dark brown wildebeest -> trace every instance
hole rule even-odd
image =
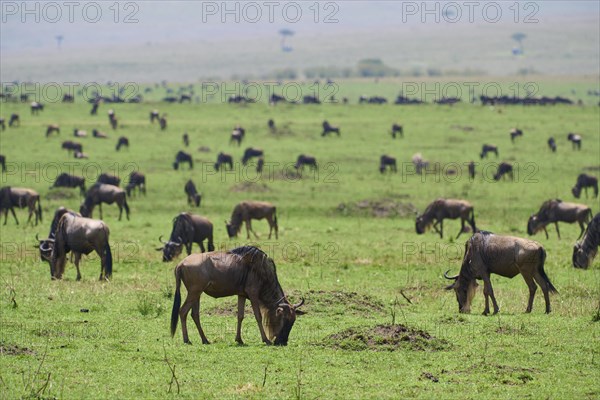
[[[123,136],[121,136],[120,138],[119,136],[118,142],[116,146],[116,151],[119,151],[122,146],[129,148],[129,141],[127,137]]]
[[[485,143],[482,147],[482,152],[481,150],[480,157],[481,159],[486,158],[488,153],[491,152],[495,154],[497,159],[498,155],[498,149],[496,145],[486,144]]]
[[[69,251],[73,251],[74,255],[74,260],[77,270],[77,280],[81,279],[79,267],[79,261],[82,254],[90,254],[93,250],[97,253],[101,260],[101,265],[100,280],[110,280],[112,273],[112,255],[109,243],[109,238],[110,232],[108,227],[103,221],[77,216],[67,212],[61,217],[57,227],[54,243],[51,255],[51,273],[52,279],[61,279],[64,272],[66,260],[66,255]]]
[[[328,121],[326,120],[322,122],[323,131],[321,135],[321,136],[325,136],[333,132],[337,134],[337,136],[340,136],[340,129],[339,127],[330,125]]]
[[[116,130],[118,125],[118,121],[115,113],[113,109],[109,109],[108,112],[109,123],[113,130]]]
[[[5,217],[4,226],[7,223],[8,211],[11,211],[17,225],[19,224],[13,207],[23,208],[27,207],[29,212],[27,223],[28,225],[32,217],[35,213],[35,225],[42,221],[42,211],[40,197],[38,193],[32,189],[7,186],[0,188],[0,214],[3,210]]]
[[[102,210],[101,203],[111,204],[116,203],[119,208],[119,221],[121,220],[123,208],[125,208],[127,220],[129,220],[129,209],[126,198],[126,192],[122,189],[114,185],[97,183],[89,189],[86,195],[86,197],[80,208],[80,212],[83,217],[92,217],[93,209],[97,204],[99,207],[100,219],[102,219]]]
[[[75,128],[73,133],[74,137],[85,137],[87,136],[87,132],[83,130],[78,130],[80,129]]]
[[[189,169],[193,169],[193,161],[192,156],[188,153],[181,151],[180,151],[176,154],[175,161],[173,164],[173,168],[176,170],[180,169],[179,168],[179,164],[185,162],[189,163]]]
[[[499,181],[505,174],[509,175],[511,180],[514,180],[513,171],[513,167],[510,163],[503,162],[499,164],[497,171],[493,178],[495,181]]]
[[[165,130],[167,127],[167,123],[166,114],[163,114],[159,119],[159,125],[161,130]]]
[[[31,112],[32,115],[36,115],[40,112],[38,111],[43,111],[44,107],[44,105],[38,102],[35,102],[35,101],[30,104]]]
[[[546,226],[554,222],[556,229],[558,238],[560,239],[560,234],[558,226],[558,222],[562,222],[573,223],[578,222],[581,229],[578,239],[583,235],[585,228],[585,224],[589,222],[592,218],[592,211],[588,206],[574,203],[564,202],[559,199],[552,199],[544,202],[540,208],[537,214],[532,214],[529,219],[527,225],[527,231],[529,235],[533,235],[543,229],[547,239],[549,238]]]
[[[61,146],[62,149],[66,149],[70,154],[71,151],[76,152],[82,152],[82,145],[79,143],[68,140],[68,141],[63,142]]]
[[[189,136],[187,132],[185,132],[182,137],[183,138],[183,142],[185,146],[185,147],[189,147]]]
[[[524,136],[523,135],[523,131],[517,128],[513,128],[510,132],[510,134],[511,142],[514,143],[515,139],[515,138]]]
[[[317,168],[317,162],[315,157],[302,154],[300,154],[297,159],[296,163],[294,166],[295,169],[303,171],[305,165],[309,166],[310,170],[316,170]]]
[[[146,180],[144,174],[136,171],[132,171],[129,176],[129,181],[125,189],[128,197],[131,197],[133,191],[134,194],[137,187],[139,193],[146,195]]]
[[[273,119],[269,119],[268,122],[268,127],[271,132],[277,131],[276,130],[275,123]]]
[[[575,198],[580,198],[582,188],[585,190],[586,198],[588,197],[587,189],[589,187],[593,188],[594,192],[594,197],[598,197],[598,179],[594,176],[582,173],[578,177],[575,185],[571,191]]]
[[[20,118],[18,114],[14,113],[10,116],[8,124],[9,127],[17,126],[20,126]]]
[[[86,190],[85,183],[85,178],[77,176],[66,173],[61,173],[55,180],[53,184],[50,188],[62,187],[73,188],[79,187],[81,195],[84,195]]]
[[[242,164],[245,165],[253,158],[256,157],[263,157],[265,152],[261,149],[249,147],[244,152],[244,154],[242,160]]]
[[[46,135],[47,139],[52,133],[55,133],[60,134],[60,129],[59,125],[53,124],[47,126]]]
[[[236,128],[234,128],[231,134],[230,139],[230,144],[233,142],[237,142],[238,146],[240,146],[242,141],[245,136],[245,129],[238,125]]]
[[[383,174],[389,166],[390,173],[391,172],[397,172],[397,169],[396,158],[387,155],[383,155],[380,157],[379,172]]]
[[[184,102],[185,101],[189,103],[193,102],[192,101],[192,97],[189,95],[185,94],[181,94],[179,100],[179,102],[180,104]]]
[[[572,260],[574,268],[580,268],[587,269],[595,257],[598,251],[598,247],[600,246],[600,213],[597,213],[587,227],[586,231],[581,241],[576,242],[574,246]]]
[[[74,101],[74,96],[70,94],[67,93],[63,95],[62,102],[65,103],[73,103]]]
[[[474,208],[469,202],[462,200],[439,198],[429,204],[423,214],[417,216],[415,225],[417,234],[423,234],[429,225],[433,224],[434,229],[443,239],[443,219],[461,219],[461,228],[456,238],[458,238],[465,230],[465,221],[469,223],[473,232],[477,232],[474,215]]]
[[[582,138],[580,135],[572,133],[567,134],[567,138],[570,142],[571,140],[573,150],[581,150]]]
[[[537,242],[511,236],[502,236],[487,232],[477,232],[466,242],[464,255],[460,272],[457,276],[449,277],[446,271],[444,275],[447,279],[454,280],[454,283],[445,289],[450,290],[454,289],[460,313],[469,313],[472,300],[478,286],[476,279],[480,279],[484,281],[485,308],[483,314],[488,315],[490,311],[489,306],[489,298],[491,297],[495,314],[500,311],[493,291],[490,278],[491,274],[495,274],[509,278],[511,278],[521,273],[529,289],[529,299],[526,312],[531,312],[535,294],[537,289],[536,282],[543,291],[547,313],[551,312],[549,293],[558,293],[544,271],[544,266],[546,255],[544,248]]]
[[[194,205],[199,208],[201,201],[201,196],[197,191],[196,187],[192,180],[191,179],[187,181],[185,185],[184,190],[187,196],[187,200],[189,205]]]
[[[250,239],[250,232],[252,232],[257,239],[258,235],[252,230],[251,221],[253,219],[259,220],[266,218],[270,228],[269,235],[270,240],[273,229],[277,240],[278,236],[278,225],[276,213],[276,207],[272,204],[267,202],[251,201],[243,201],[235,206],[231,216],[231,221],[226,223],[226,229],[230,239],[236,237],[241,228],[243,222],[245,223],[247,232],[247,238]]]
[[[287,345],[290,333],[297,315],[301,315],[298,309],[304,303],[304,299],[298,304],[293,305],[288,300],[279,283],[274,261],[258,248],[251,246],[245,246],[226,252],[214,252],[190,255],[180,262],[175,269],[176,286],[171,317],[171,335],[174,336],[180,318],[184,343],[190,343],[187,328],[187,317],[190,310],[203,344],[209,344],[200,323],[199,311],[200,307],[200,297],[203,292],[214,298],[238,295],[238,302],[236,339],[237,344],[243,344],[241,330],[246,300],[249,299],[260,331],[262,341],[266,344]],[[181,307],[181,281],[188,291],[185,301]]]
[[[0,154],[0,162],[1,170],[2,172],[6,172],[6,158],[5,156]]]
[[[550,137],[547,142],[549,148],[550,148],[552,152],[556,152],[557,147],[556,142],[554,138],[555,137]]]
[[[54,245],[58,223],[64,214],[69,213],[75,216],[82,216],[78,213],[61,206],[55,212],[54,217],[52,221],[49,234],[47,239],[39,239],[38,234],[36,234],[36,239],[39,243],[40,257],[41,261],[46,261],[50,266],[51,277],[53,275],[52,270],[52,265],[51,258],[52,252]],[[73,251],[73,255],[77,254]]]
[[[186,249],[187,255],[191,254],[193,243],[197,243],[203,254],[206,250],[202,241],[207,240],[208,251],[214,251],[213,236],[213,224],[207,218],[193,214],[184,212],[179,214],[173,221],[173,226],[169,241],[167,242],[162,241],[162,235],[159,240],[164,246],[155,250],[163,252],[163,262],[167,262],[172,260],[181,254],[184,245]]]
[[[150,112],[150,122],[153,123],[156,121],[154,120],[158,121],[160,120],[160,116],[159,111],[155,109]]]
[[[93,137],[95,138],[99,138],[104,139],[108,138],[108,135],[104,134],[106,133],[101,132],[96,129],[93,129],[92,134]]]
[[[472,181],[475,177],[476,172],[475,169],[475,162],[471,161],[468,165],[468,169],[469,177]]]
[[[231,155],[221,152],[220,152],[217,157],[217,161],[214,165],[215,170],[218,171],[223,165],[227,166],[228,164],[229,168],[229,169],[233,169],[233,159]]]
[[[3,132],[6,128],[6,123],[5,118],[0,118],[0,127]]]
[[[92,108],[90,112],[91,115],[97,115],[97,113],[99,106],[99,101],[97,101],[93,103]]]
[[[413,155],[411,160],[414,166],[415,166],[415,170],[417,174],[422,174],[423,171],[427,172],[426,171],[429,166],[429,161],[424,160],[421,153],[417,153]]]
[[[103,174],[99,175],[96,181],[97,184],[107,184],[115,186],[120,186],[120,178],[114,175],[109,174],[105,173],[101,173]]]
[[[264,167],[265,160],[264,162],[264,157],[259,157],[258,162],[257,160],[256,172],[261,175]]]
[[[394,139],[395,139],[397,134],[399,134],[400,137],[403,137],[403,126],[396,123],[395,122],[392,126],[391,134]]]

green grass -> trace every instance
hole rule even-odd
[[[526,238],[526,220],[548,197],[575,201],[569,191],[581,171],[598,175],[600,147],[599,111],[597,106],[515,107],[491,108],[465,104],[452,107],[429,105],[415,107],[326,104],[319,106],[287,106],[207,104],[177,105],[154,104],[112,105],[123,126],[115,132],[109,130],[105,104],[96,117],[89,116],[89,105],[80,102],[71,105],[51,104],[38,116],[30,116],[26,104],[1,103],[2,117],[18,111],[23,119],[21,127],[1,132],[0,150],[10,164],[8,174],[2,175],[2,185],[33,187],[43,196],[44,224],[26,227],[26,211],[17,211],[21,226],[11,219],[1,228],[0,389],[3,398],[141,398],[175,396],[176,382],[168,393],[174,366],[182,398],[204,398],[597,398],[600,356],[598,314],[600,297],[598,259],[587,272],[571,267],[571,248],[580,231],[575,225],[561,224],[561,241],[550,226],[550,239],[535,237],[547,250],[546,272],[560,293],[551,298],[553,313],[545,316],[541,291],[537,294],[532,315],[524,314],[528,291],[522,279],[491,278],[501,309],[497,316],[484,317],[481,290],[475,298],[471,315],[459,315],[454,294],[444,291],[444,270],[458,271],[467,234],[454,241],[459,222],[446,220],[444,240],[431,232],[416,236],[412,209],[421,211],[436,197],[465,198],[474,204],[478,228]],[[244,233],[237,240],[228,240],[223,223],[236,203],[245,199],[268,200],[278,206],[280,240],[267,240],[267,223],[259,220],[252,225],[262,238],[254,241],[275,259],[281,283],[293,302],[305,296],[307,314],[298,318],[286,348],[264,347],[251,312],[243,322],[244,347],[235,345],[235,298],[217,299],[202,296],[201,319],[211,345],[203,347],[190,319],[191,346],[182,345],[180,328],[171,340],[168,329],[174,286],[173,263],[161,263],[158,235],[169,235],[173,216],[188,209],[182,186],[191,176],[203,196],[202,207],[190,210],[206,216],[215,224],[215,245],[222,250],[247,243]],[[111,283],[98,282],[98,256],[87,256],[82,263],[83,281],[75,282],[75,269],[69,263],[63,281],[51,282],[47,265],[39,261],[34,234],[45,236],[54,210],[61,205],[77,210],[81,201],[76,190],[48,190],[57,167],[66,172],[71,164],[76,174],[88,173],[90,185],[98,169],[126,177],[133,167],[147,174],[148,196],[130,199],[131,221],[117,221],[117,207],[103,206],[104,219],[110,227],[115,267]],[[498,144],[501,157],[484,160],[477,173],[494,162],[508,161],[519,165],[515,182],[478,178],[469,183],[463,163],[476,160],[483,142]],[[213,174],[210,168],[220,150],[232,153],[238,163],[246,146],[263,147],[269,174],[251,186],[255,173],[236,164],[235,173]],[[370,328],[392,322],[429,333],[435,340],[396,348],[375,334],[370,340],[382,351],[373,351],[360,342]],[[80,139],[90,160],[74,161],[60,147],[75,127],[89,131],[96,127],[112,135],[108,140]],[[458,162],[460,176],[401,174],[415,152],[444,167]],[[307,174],[304,179],[283,179],[282,172],[301,153],[315,155],[321,166],[318,176]],[[184,131],[190,134],[195,169],[175,171],[170,167]],[[349,206],[364,200],[386,200],[405,211],[385,219]],[[399,159],[399,174],[381,176],[377,170],[379,156],[385,152]],[[240,148],[228,145],[230,129],[238,123],[247,129],[247,139]],[[168,114],[169,126],[163,133],[147,119],[152,107]],[[379,86],[343,84],[339,93],[379,94]],[[342,128],[342,137],[319,137],[323,118]],[[570,130],[583,135],[583,150],[574,152],[565,137]],[[405,125],[405,139],[392,140],[388,130],[394,121]],[[44,138],[45,124],[61,124],[61,137]],[[131,148],[118,153],[113,149],[119,135],[129,136]],[[507,132],[516,125],[526,134],[513,146]],[[270,117],[288,134],[270,135],[266,123]],[[559,151],[552,155],[545,142],[550,135],[556,137]],[[548,95],[560,94],[561,86],[545,82]],[[598,199],[579,199],[598,213]],[[342,347],[330,339],[346,334]],[[209,153],[196,151],[202,145],[211,148]],[[465,132],[456,126],[469,126],[475,129]],[[342,202],[350,212],[338,211]]]

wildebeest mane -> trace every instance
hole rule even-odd
[[[191,217],[188,213],[182,213],[173,219],[173,227],[170,239],[170,241],[178,242],[180,237],[184,243],[188,243],[193,241],[194,237],[194,228],[193,223]]]
[[[272,263],[272,269],[267,261],[269,256],[260,249],[254,246],[243,246],[230,250],[228,253],[237,255],[242,259],[250,260],[243,265],[243,272],[240,283],[245,285],[249,277],[255,278],[253,281],[262,283],[259,296],[262,303],[266,306],[270,308],[277,305],[277,303],[283,299],[282,295],[283,291],[278,281],[275,263]]]

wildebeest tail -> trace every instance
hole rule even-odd
[[[38,197],[37,202],[37,209],[39,217],[40,222],[42,222],[42,213],[41,202],[41,198]],[[590,211],[590,215],[591,217],[591,213]]]
[[[112,253],[107,239],[106,245],[105,243],[104,251],[106,259],[105,275],[106,279],[110,279],[112,275],[112,266],[113,262],[112,257]]]
[[[176,266],[174,273],[176,281],[176,287],[174,296],[174,300],[171,317],[171,336],[173,337],[176,331],[177,326],[179,317],[179,311],[181,304],[181,296],[180,292],[181,282],[181,270]]]
[[[540,259],[538,269],[540,274],[548,286],[549,292],[552,293],[558,294],[557,290],[553,285],[546,274],[544,269],[544,265],[546,257],[546,253],[545,249],[541,248],[539,250],[540,255]]]

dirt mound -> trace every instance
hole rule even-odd
[[[385,351],[404,350],[425,351],[436,351],[445,350],[451,346],[446,340],[436,338],[424,331],[410,328],[400,324],[395,325],[378,325],[374,327],[366,327],[350,328],[338,333],[331,335],[324,340],[324,345],[345,350],[354,350],[358,351],[362,350]]]
[[[340,203],[336,210],[344,215],[357,215],[378,217],[382,218],[397,217],[407,217],[415,214],[417,210],[413,204],[409,202],[400,202],[385,197],[384,199],[364,200],[354,203]]]
[[[28,348],[24,347],[20,347],[17,345],[13,345],[2,343],[0,343],[0,355],[32,355],[36,353],[32,350]]]
[[[231,191],[236,192],[266,192],[271,190],[267,185],[263,183],[249,182],[242,182],[230,188]]]

